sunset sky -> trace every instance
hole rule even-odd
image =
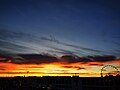
[[[120,70],[120,4],[120,0],[0,0],[0,76],[31,76],[54,75],[52,76],[63,75],[73,75],[78,72],[80,76],[84,77],[96,76],[100,76],[101,68],[105,65],[113,65]],[[108,72],[114,72],[114,68],[108,66]]]

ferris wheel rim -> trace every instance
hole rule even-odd
[[[109,67],[110,67],[114,68],[117,72],[118,75],[119,73],[119,71],[117,67],[113,65],[109,65],[111,64],[107,65],[106,65],[102,67],[101,71],[101,75],[103,78],[103,74],[104,68]]]

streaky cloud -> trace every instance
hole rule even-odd
[[[63,42],[60,41],[55,39],[44,37],[40,38],[43,40],[44,40],[56,43],[66,46],[68,46],[74,48],[79,49],[85,52],[92,52],[100,54],[103,53],[107,53],[107,52],[99,50],[88,48],[87,48],[80,46],[70,44]]]

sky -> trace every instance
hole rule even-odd
[[[89,74],[95,76],[99,76],[94,74],[99,74],[101,67],[107,64],[112,64],[119,68],[120,64],[119,62],[120,56],[120,11],[119,0],[0,0],[0,73],[5,74],[10,73],[11,75],[16,74],[22,75],[26,73],[19,73],[28,71],[32,73],[35,72],[34,75],[37,73],[51,73],[49,72],[58,73],[84,73],[83,76],[89,76]],[[51,69],[48,68],[51,67]],[[56,69],[53,68],[56,67]]]

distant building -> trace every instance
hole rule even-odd
[[[48,77],[50,76],[38,77],[13,77],[9,78],[11,77],[6,77],[0,78],[0,90],[120,90],[120,84],[119,86],[120,80],[120,75],[119,75],[115,77],[111,76],[113,77],[110,76],[108,77],[84,77],[72,76],[74,77],[66,76],[54,76]]]

